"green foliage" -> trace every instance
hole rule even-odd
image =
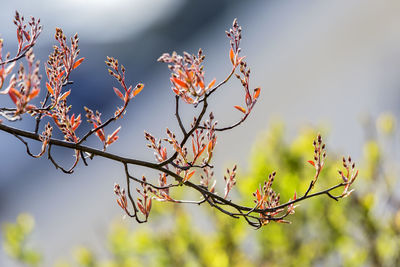
[[[272,223],[257,231],[252,230],[244,221],[228,218],[219,212],[215,212],[209,208],[154,203],[154,209],[161,218],[152,217],[152,224],[141,226],[133,230],[125,223],[112,223],[107,246],[112,256],[107,260],[99,259],[89,248],[81,247],[75,251],[76,262],[81,266],[217,266],[309,266],[313,265],[332,266],[400,266],[400,210],[394,187],[399,166],[376,139],[366,140],[360,174],[355,186],[356,190],[350,198],[345,198],[338,203],[325,196],[302,202],[295,215],[290,217],[291,225]],[[282,201],[293,197],[293,192],[304,193],[314,174],[314,170],[306,161],[312,157],[312,141],[316,131],[312,129],[305,129],[292,142],[288,142],[285,138],[283,125],[277,124],[257,141],[250,162],[250,172],[238,174],[237,194],[247,204],[252,204],[252,199],[247,198],[267,177],[268,173],[278,169],[274,190],[281,193]],[[7,224],[4,228],[8,254],[25,263],[21,246],[22,241],[11,240],[25,240],[33,225],[20,231],[10,229],[24,229],[19,218],[16,225]],[[340,160],[328,146],[328,155],[324,169],[316,188],[325,188],[337,183]],[[378,120],[377,126],[383,137],[395,134],[395,123],[394,118],[386,115]],[[71,266],[60,261],[57,266]],[[195,220],[192,211],[198,213]],[[13,238],[11,232],[19,232]]]
[[[34,221],[33,217],[27,214],[20,214],[17,219],[15,224],[8,223],[4,224],[2,228],[3,236],[3,247],[6,253],[11,257],[17,260],[30,266],[38,266],[41,261],[41,255],[37,252],[27,246],[27,238],[33,230],[34,226]]]

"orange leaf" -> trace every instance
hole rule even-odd
[[[12,87],[11,89],[10,87],[10,93],[12,90],[13,94],[14,94],[19,98],[23,97],[22,96],[20,92],[16,89]]]
[[[178,85],[187,89],[188,87],[188,85],[186,83],[179,79],[174,77],[172,77],[171,80],[173,83]]]
[[[34,98],[39,94],[40,90],[37,88],[35,89],[33,89],[29,95],[29,99],[33,99]]]
[[[216,80],[215,78],[208,84],[207,88],[209,89],[215,84]]]
[[[314,161],[310,160],[306,162],[310,163],[313,167],[314,166],[315,168],[315,165]]]
[[[83,57],[81,58],[75,62],[72,69],[74,69],[78,67],[83,61],[85,58]]]
[[[65,92],[59,99],[59,101],[65,100],[69,95],[71,91],[70,89],[69,91]]]
[[[194,141],[192,137],[192,149],[195,156],[197,154]]]
[[[262,200],[261,199],[261,196],[259,191],[257,188],[256,192],[256,196],[258,201]]]
[[[94,129],[95,131],[96,129],[95,133],[102,142],[106,141],[105,140],[105,138],[104,133],[102,129],[96,130],[98,128],[98,125],[97,124],[93,122]]]
[[[140,83],[138,84],[137,84],[133,93],[133,97],[140,93],[141,91],[144,87],[145,86],[141,83]]]
[[[231,48],[229,54],[230,60],[233,65],[235,65],[234,59],[235,55],[233,49],[234,48]]]
[[[57,80],[61,80],[59,79],[64,75],[65,71],[63,71],[57,76]]]
[[[204,89],[204,85],[203,81],[199,79],[198,81],[198,85],[203,89]]]
[[[205,144],[202,149],[199,151],[198,156],[199,158],[201,155],[204,151],[206,147]]]
[[[148,214],[150,212],[152,205],[152,199],[150,198],[146,208]]]
[[[118,205],[122,208],[124,208],[120,200],[118,198],[117,201]]]
[[[240,106],[234,106],[234,107],[245,114],[246,114],[246,109]]]
[[[208,149],[207,147],[208,151],[208,152],[212,152],[211,151],[213,147],[213,142],[211,139],[208,144]]]
[[[192,170],[189,174],[188,173],[184,179],[184,181],[187,181],[194,175],[195,171],[194,169],[193,172]]]
[[[180,94],[179,90],[175,87],[172,88],[173,92],[177,95],[181,95]]]
[[[254,89],[254,91],[253,98],[256,99],[259,97],[260,93],[260,88],[258,88]]]
[[[9,92],[8,92],[11,99],[14,103],[15,104],[17,104],[18,98],[16,93],[20,93],[16,90],[14,89],[16,88],[10,88]]]
[[[49,91],[51,95],[54,95],[54,92],[52,88],[48,82],[46,82],[46,86],[48,91]]]
[[[118,138],[118,136],[117,135],[121,128],[121,126],[117,128],[112,134],[108,136],[107,141],[106,143],[110,145],[111,144],[117,140]]]

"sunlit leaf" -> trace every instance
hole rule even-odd
[[[234,107],[245,114],[246,114],[246,109],[240,106],[234,106]]]
[[[74,69],[78,67],[83,61],[85,58],[83,57],[81,58],[75,62],[72,69]]]
[[[41,89],[36,88],[38,89],[33,89],[29,95],[29,99],[33,99],[34,98],[39,94],[40,90]]]
[[[62,73],[61,71],[57,77],[57,80],[60,80],[63,75],[64,75],[65,71],[62,71]]]
[[[215,77],[208,85],[207,87],[208,89],[212,88],[216,81]]]
[[[185,176],[184,180],[187,181],[194,175],[195,171],[194,169],[193,171],[192,171],[188,174]]]
[[[46,82],[46,87],[50,94],[53,95],[54,95],[54,92],[52,88],[48,82]]]
[[[234,48],[231,48],[229,53],[229,57],[232,64],[235,65],[234,59],[235,55],[233,49]]]
[[[144,87],[145,86],[141,83],[137,84],[133,93],[133,97],[134,97],[141,92],[141,91]]]
[[[256,99],[259,97],[260,93],[260,88],[258,88],[254,89],[254,91],[253,98]]]
[[[9,93],[9,95],[11,99],[14,103],[15,104],[17,104],[19,96],[18,98],[18,95],[20,95],[18,91],[14,88],[10,88]]]
[[[188,87],[188,85],[183,81],[177,78],[173,77],[171,77],[171,80],[174,84],[179,85],[179,86],[187,89]]]
[[[60,101],[64,100],[68,97],[71,92],[71,90],[70,90],[66,92],[62,95],[61,95],[59,99]]]

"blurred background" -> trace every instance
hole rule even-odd
[[[108,128],[110,133],[121,124],[120,140],[109,148],[110,152],[141,159],[153,160],[153,153],[146,149],[143,129],[162,138],[166,127],[178,130],[174,117],[174,98],[170,88],[168,67],[155,61],[163,52],[196,53],[201,46],[206,55],[205,68],[207,81],[224,79],[230,70],[228,55],[229,42],[224,33],[236,17],[243,29],[242,52],[251,68],[251,87],[262,87],[261,96],[250,117],[240,128],[219,135],[214,161],[217,184],[222,189],[224,168],[238,162],[239,170],[238,184],[245,184],[236,192],[238,199],[247,199],[269,171],[276,168],[289,186],[281,189],[283,197],[300,188],[302,179],[308,181],[304,163],[312,155],[311,141],[318,130],[327,135],[328,155],[350,154],[358,162],[363,162],[364,174],[359,177],[359,195],[339,203],[311,201],[314,208],[299,207],[291,225],[272,225],[258,237],[257,233],[236,222],[241,238],[230,244],[220,243],[221,252],[251,256],[255,265],[289,264],[287,253],[293,253],[293,260],[303,259],[305,264],[322,265],[348,262],[352,265],[351,256],[356,255],[355,263],[376,266],[398,263],[400,215],[396,216],[399,205],[398,183],[399,139],[394,123],[399,116],[400,90],[400,3],[396,0],[380,2],[370,0],[348,1],[257,1],[118,0],[112,1],[91,0],[38,1],[2,1],[0,12],[0,34],[5,40],[4,51],[15,52],[15,29],[12,21],[15,10],[28,17],[32,15],[41,19],[44,29],[35,48],[36,57],[44,64],[52,49],[55,27],[61,27],[68,36],[79,33],[81,54],[86,60],[71,77],[74,82],[69,100],[75,113],[83,113],[83,106],[99,110],[105,119],[120,104],[112,89],[116,84],[108,74],[104,61],[107,55],[115,57],[127,67],[127,80],[131,83],[144,82],[145,88],[131,104],[124,119]],[[124,181],[122,166],[103,159],[94,159],[87,168],[81,164],[71,176],[58,171],[45,159],[34,160],[25,154],[25,148],[16,138],[1,132],[0,155],[0,223],[15,221],[19,213],[28,212],[35,218],[35,229],[30,240],[44,256],[43,266],[51,266],[60,258],[71,258],[75,245],[80,244],[101,258],[120,253],[106,245],[119,231],[133,239],[118,241],[127,244],[153,227],[157,228],[157,214],[149,226],[136,225],[133,221],[121,219],[122,214],[114,199],[113,184]],[[218,92],[210,103],[220,126],[237,121],[241,117],[233,105],[243,105],[243,92],[239,83],[234,78]],[[190,221],[209,221],[209,228],[181,230],[189,236],[201,238],[195,231],[225,234],[224,229],[233,227],[228,217],[209,219],[217,216],[208,208],[191,207],[177,211],[169,206],[170,213],[183,214],[177,225]],[[56,151],[58,159],[67,165],[72,163],[72,152],[60,149]],[[148,234],[142,242],[157,243],[161,250],[172,240],[166,238],[165,244]],[[17,263],[0,251],[0,266],[13,266]],[[31,130],[33,123],[27,118],[12,125]],[[186,125],[190,123],[193,113],[186,106],[183,113]],[[275,157],[289,158],[302,166],[276,161]],[[336,183],[336,176],[328,170],[326,184]],[[11,100],[4,96],[0,98],[0,106],[11,106]],[[110,224],[113,220],[125,226],[112,230],[110,235]],[[373,244],[355,252],[358,242]],[[358,230],[358,225],[370,221],[371,228]],[[318,234],[333,241],[312,241]],[[234,233],[209,238],[228,240]],[[100,148],[98,140],[93,138],[87,144]],[[387,248],[381,244],[388,244],[396,252],[385,254]],[[133,169],[137,176],[147,173],[144,169]],[[349,214],[358,214],[354,220],[345,220]],[[243,257],[236,261],[242,263],[252,261]],[[309,145],[308,150],[300,145],[302,141]],[[325,214],[334,214],[331,223]],[[285,127],[278,126],[274,121],[284,122]],[[266,147],[258,153],[253,147]],[[333,224],[341,215],[342,223]],[[348,208],[359,205],[359,211]],[[81,134],[87,130],[82,123]],[[294,239],[294,245],[285,246]],[[383,183],[389,185],[378,190]],[[229,245],[232,250],[221,249]],[[381,122],[376,129],[376,120]],[[338,167],[332,163],[332,170]]]

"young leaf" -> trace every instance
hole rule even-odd
[[[234,106],[234,107],[245,114],[246,114],[246,109],[240,106]]]
[[[179,86],[187,89],[188,87],[188,85],[183,81],[177,78],[173,77],[172,76],[171,80],[174,84],[179,85]]]
[[[230,60],[233,66],[234,65],[235,65],[234,59],[235,55],[233,49],[234,48],[231,48],[229,54]]]
[[[74,69],[78,67],[83,61],[85,58],[83,57],[81,58],[74,63],[73,68]]]
[[[46,85],[47,89],[51,95],[54,95],[54,92],[52,88],[48,82],[46,82]]]
[[[216,81],[215,77],[208,85],[207,88],[208,89],[212,88]]]
[[[139,94],[144,87],[145,86],[141,83],[140,83],[138,84],[137,84],[133,93],[133,97],[134,97]]]
[[[114,91],[117,96],[123,100],[124,100],[124,96],[123,95],[119,89],[115,87],[113,87]]]
[[[184,181],[187,181],[194,175],[195,171],[194,169],[193,172],[192,170],[189,174],[188,173],[184,179]]]
[[[61,101],[66,99],[69,95],[71,91],[72,90],[70,90],[66,92],[58,99]]]
[[[259,97],[260,93],[260,88],[259,87],[255,89],[254,90],[253,98],[256,99]]]

